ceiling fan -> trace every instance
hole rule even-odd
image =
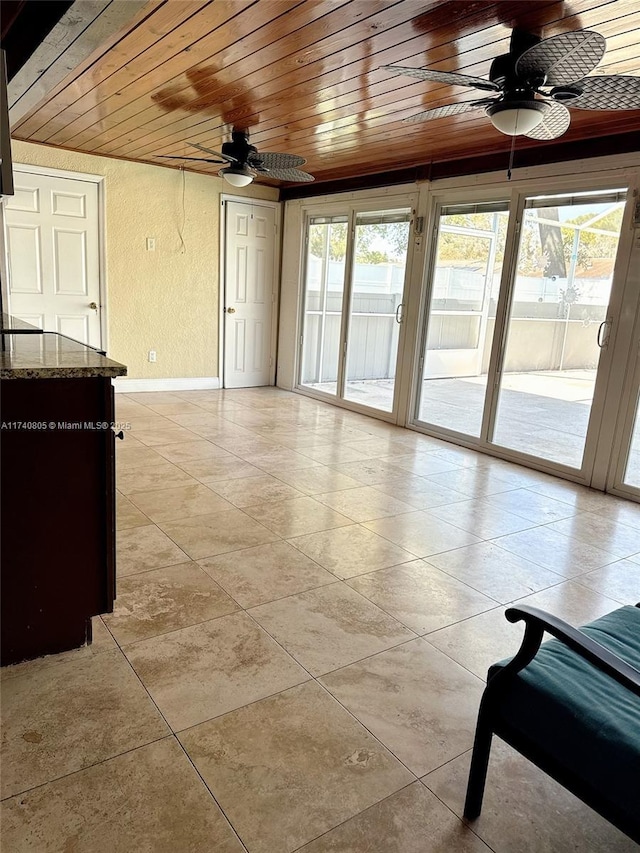
[[[247,186],[259,175],[283,181],[300,182],[309,182],[314,180],[313,176],[297,168],[307,162],[304,158],[297,155],[269,152],[259,153],[255,147],[249,143],[249,132],[245,130],[232,130],[232,141],[223,143],[221,152],[214,151],[197,143],[189,143],[193,147],[218,159],[164,155],[156,155],[168,159],[176,159],[221,164],[227,164],[218,173],[234,187]]]
[[[597,32],[586,30],[571,31],[543,39],[517,28],[512,31],[509,53],[494,58],[487,79],[462,74],[392,65],[382,66],[388,72],[412,76],[420,80],[475,88],[496,95],[472,101],[454,103],[421,112],[404,120],[410,122],[422,122],[476,110],[484,110],[497,130],[512,136],[522,135],[539,140],[556,139],[568,129],[571,119],[566,104],[573,108],[588,110],[621,110],[640,109],[640,77],[621,75],[586,76],[598,65],[605,52],[606,39]]]

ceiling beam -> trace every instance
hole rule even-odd
[[[414,167],[359,176],[285,187],[280,189],[280,200],[282,201],[403,184],[423,180],[435,180],[507,170],[509,155],[503,152],[479,156],[427,163]],[[590,139],[529,147],[516,152],[513,168],[517,169],[565,161],[636,152],[640,151],[640,134],[634,131]]]

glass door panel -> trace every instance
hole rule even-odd
[[[520,236],[516,275],[512,294],[501,366],[497,408],[492,441],[496,444],[577,469],[581,469],[601,346],[609,330],[606,323],[609,299],[626,192],[612,191],[530,199],[526,201]]]
[[[350,305],[344,398],[382,411],[391,412],[393,408],[395,379],[410,224],[410,210],[356,214],[354,256]]]
[[[337,396],[341,346],[341,328],[345,281],[348,217],[343,216],[314,217],[309,221],[305,270],[305,286],[300,385]]]
[[[418,406],[418,421],[469,435],[480,436],[486,394],[487,376],[503,262],[508,216],[508,201],[483,204],[446,206],[440,210],[435,266],[432,273],[430,305],[427,320],[426,338],[421,363],[421,382]]]
[[[640,394],[637,401],[633,427],[631,437],[630,447],[626,465],[625,474],[623,480],[624,485],[640,490]]]

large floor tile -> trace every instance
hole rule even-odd
[[[184,442],[194,440],[194,433],[183,427],[172,424],[169,420],[164,423],[155,423],[140,424],[142,428],[137,428],[138,421],[136,424],[136,428],[134,432],[135,438],[143,444],[147,446],[163,445],[171,443]]]
[[[235,456],[231,455],[230,457],[201,458],[184,461],[180,463],[181,468],[191,476],[202,482],[225,480],[264,475],[263,471]]]
[[[256,505],[247,507],[246,511],[249,515],[281,537],[288,538],[352,524],[352,520],[320,503],[312,497],[303,497]]]
[[[179,398],[174,401],[158,403],[147,403],[148,409],[166,417],[177,414],[181,415],[196,414],[204,414],[204,412],[200,407],[181,398]]]
[[[161,489],[190,484],[197,484],[197,481],[180,468],[160,458],[159,464],[150,465],[119,471],[117,475],[117,489],[128,496],[136,492],[150,491],[156,489]]]
[[[414,511],[416,507],[392,497],[372,487],[363,486],[359,488],[349,489],[316,495],[315,499],[337,511],[356,522],[362,522]]]
[[[424,510],[365,523],[367,528],[411,552],[417,557],[425,557],[480,541],[477,537],[449,523],[430,515]]]
[[[364,461],[334,463],[333,467],[340,473],[352,478],[364,485],[372,485],[383,484],[391,480],[397,480],[401,474],[401,470],[388,459],[384,460],[380,459],[369,459]]]
[[[231,504],[241,508],[253,505],[301,497],[302,493],[278,479],[267,474],[260,476],[254,476],[223,481],[210,482],[210,488],[223,497]]]
[[[228,614],[238,609],[238,604],[232,599],[194,562],[150,571],[119,579],[114,612],[103,617],[105,623],[120,645],[152,637]]]
[[[485,500],[491,505],[515,515],[519,516],[535,524],[544,524],[576,515],[577,510],[565,503],[548,496],[542,495],[532,490],[523,488],[488,496]]]
[[[423,634],[460,621],[481,612],[494,608],[497,602],[422,560],[418,560],[356,577],[346,581],[349,585],[392,616],[418,634]]]
[[[615,561],[615,556],[601,549],[555,531],[543,525],[492,540],[495,544],[510,552],[567,577],[576,576]]]
[[[2,692],[3,741],[2,749],[2,797],[10,796],[81,769],[162,737],[168,732],[166,725],[120,651],[115,649],[82,661],[76,660],[19,675],[4,682]]]
[[[397,546],[359,524],[334,529],[292,538],[291,544],[333,573],[338,578],[348,578],[361,574],[413,560],[415,555]]]
[[[429,562],[480,592],[500,602],[505,603],[558,583],[562,581],[562,577],[556,573],[504,550],[488,542],[483,542],[435,555],[429,558]]]
[[[622,604],[630,604],[634,605],[640,602],[640,564],[631,560],[621,560],[582,575],[575,580],[581,584]]]
[[[162,462],[163,458],[151,448],[142,445],[138,443],[134,444],[127,443],[116,449],[116,465],[118,472],[125,470],[129,470],[150,465],[156,465]]]
[[[174,738],[165,738],[5,801],[2,806],[3,846],[12,853],[131,853],[135,850],[157,853],[174,853],[187,850],[191,853],[241,853],[244,849],[228,822]]]
[[[174,565],[188,561],[188,556],[164,533],[157,527],[151,524],[119,531],[117,535],[116,554],[116,568],[118,576],[126,576],[151,569]]]
[[[358,487],[360,482],[329,467],[319,466],[310,468],[291,470],[281,470],[275,473],[278,478],[303,493],[310,495]]]
[[[438,474],[429,474],[426,478],[437,484],[472,497],[479,497],[509,491],[517,487],[521,484],[515,484],[504,476],[502,472],[492,470],[484,466],[470,466]]]
[[[194,516],[210,514],[231,508],[231,504],[205,485],[194,481],[188,485],[171,488],[163,488],[159,490],[136,492],[130,495],[130,500],[149,518],[156,523],[167,521],[171,521]]]
[[[518,650],[523,634],[523,630],[520,624],[513,625],[506,620],[504,613],[506,608],[502,606],[479,614],[461,622],[430,633],[426,638],[428,642],[446,654],[452,659],[482,679],[486,679],[487,671],[491,665],[505,658],[513,656]]]
[[[472,745],[478,708],[484,683],[421,638],[371,657],[325,676],[321,681],[334,696],[416,775],[422,775],[461,754]]]
[[[309,679],[307,673],[245,613],[236,613],[126,646],[124,651],[136,672],[174,731],[184,729]]]
[[[570,518],[555,522],[549,525],[551,529],[568,536],[572,536],[581,541],[593,546],[598,547],[621,558],[626,558],[640,551],[640,526],[632,526],[620,523],[592,512],[584,512]]]
[[[433,507],[428,510],[430,514],[474,534],[482,539],[488,539],[526,529],[533,526],[532,522],[499,507],[493,506],[486,500],[475,499],[460,501],[450,504]]]
[[[130,500],[118,492],[116,494],[116,529],[118,530],[149,525],[150,521]]]
[[[362,461],[371,457],[367,454],[362,452],[355,446],[335,442],[319,446],[300,448],[301,453],[316,461],[326,465],[332,465],[357,461]]]
[[[462,665],[484,679],[489,666],[498,661],[514,655],[518,650],[524,631],[524,623],[508,623],[504,614],[506,608],[502,606],[494,610],[480,614],[464,621],[429,634],[427,640]],[[576,627],[594,620],[618,607],[616,602],[585,587],[575,581],[567,581],[512,602],[513,606],[525,604],[539,608],[561,618]]]
[[[274,542],[240,551],[200,560],[199,565],[244,608],[251,607],[320,586],[335,582],[335,577],[291,545],[285,542]]]
[[[289,653],[314,675],[320,675],[413,638],[414,634],[376,606],[342,583],[336,583],[254,608],[249,612]]]
[[[490,853],[490,849],[422,784],[414,783],[369,808],[312,842],[299,849],[298,853]]]
[[[265,452],[256,452],[254,448],[256,442],[252,442],[252,449],[238,452],[241,457],[263,471],[274,474],[283,469],[292,470],[309,468],[318,466],[320,463],[309,457],[285,447],[276,447]]]
[[[288,853],[410,783],[414,778],[377,740],[317,684],[308,683],[181,733],[180,739],[211,791],[251,853]]]
[[[482,813],[470,826],[497,853],[575,853],[579,851],[600,851],[608,853],[630,853],[637,850],[637,845],[527,760],[496,739],[493,744]],[[423,778],[424,784],[458,815],[462,816],[470,756],[469,752]]]
[[[414,475],[422,476],[433,475],[457,470],[462,466],[438,457],[429,452],[425,453],[407,454],[398,456],[394,455],[386,458],[385,461],[393,465]]]
[[[196,459],[217,458],[229,458],[232,454],[209,441],[204,439],[199,439],[194,435],[194,440],[153,446],[153,450],[158,454],[172,463],[179,464]]]
[[[395,480],[390,480],[383,484],[377,485],[375,488],[413,506],[417,509],[423,509],[468,500],[468,495],[457,492],[452,489],[434,482],[426,478],[408,475]]]
[[[193,559],[197,559],[246,548],[274,541],[278,538],[271,530],[247,516],[243,511],[232,509],[207,515],[197,516],[170,523],[163,523],[160,527]]]

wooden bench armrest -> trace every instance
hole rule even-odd
[[[553,636],[579,655],[604,672],[636,695],[640,696],[640,672],[625,661],[578,629],[573,627],[562,620],[539,609],[526,605],[506,609],[505,615],[509,622],[525,621],[525,634],[520,648],[516,655],[497,675],[513,675],[525,667],[533,660],[540,646],[545,631]]]

